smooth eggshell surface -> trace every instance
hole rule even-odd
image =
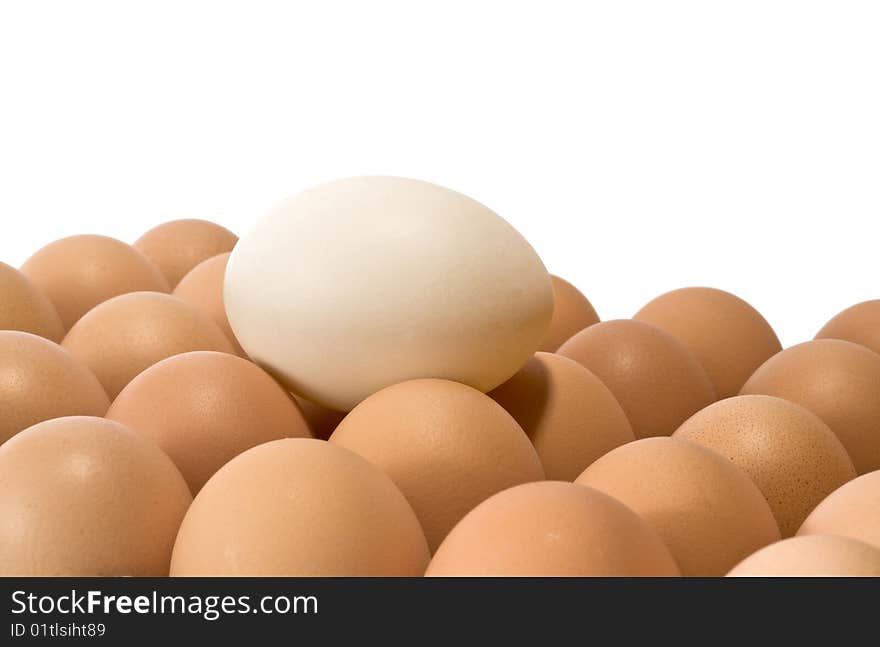
[[[672,436],[693,441],[728,458],[754,481],[767,500],[779,525],[783,537],[793,536],[811,510],[829,494],[844,483],[856,477],[856,471],[849,456],[840,441],[827,425],[813,413],[793,402],[769,396],[752,395],[732,397],[713,404],[691,417]]]
[[[571,284],[559,277],[551,275],[554,305],[550,326],[538,350],[548,352],[554,352],[568,339],[581,330],[599,321],[599,317],[589,300],[576,288]]]
[[[671,291],[656,298],[641,309],[633,318],[663,329],[678,339],[692,352],[705,369],[720,399],[736,395],[754,370],[770,357],[782,349],[776,334],[761,314],[745,301],[725,291],[702,287],[691,287]]]
[[[110,403],[99,381],[88,368],[57,344],[41,337],[24,332],[0,330],[0,444],[24,429],[39,422],[59,417],[77,415],[104,416]]]
[[[455,527],[436,552],[426,572],[427,576],[560,576],[605,577],[629,576],[648,577],[680,576],[680,572],[668,549],[653,529],[628,508],[614,499],[593,489],[570,483],[546,481],[513,487],[491,497],[472,511]]]
[[[448,532],[468,511],[493,494],[514,485],[544,479],[544,474],[539,458],[527,437],[517,423],[500,405],[484,394],[463,384],[445,380],[425,379],[405,382],[386,388],[363,401],[338,426],[330,438],[330,442],[354,451],[380,468],[390,476],[410,502],[424,529],[431,549],[436,548]]]
[[[15,268],[0,262],[0,330],[14,330],[26,332],[41,336],[55,342],[60,341],[64,334],[64,329],[60,318],[52,303],[33,282]]]
[[[192,498],[185,481],[168,457],[147,439],[117,423],[100,418],[76,416],[45,421],[24,431],[0,447],[0,576],[120,576],[167,577],[171,553],[177,530]]]
[[[558,350],[558,354],[575,360],[595,374],[612,392],[624,410],[637,438],[670,435],[688,417],[715,400],[715,393],[707,374],[692,353],[679,341],[667,333],[646,323],[629,320],[616,320],[595,324],[572,337]]]
[[[798,535],[829,534],[844,536],[863,541],[880,549],[880,470],[863,475],[845,484],[833,492],[812,511],[798,531]]]
[[[119,394],[108,411],[107,418],[120,422],[149,438],[167,453],[181,471],[194,494],[221,467],[240,453],[262,443],[288,437],[311,437],[306,421],[291,396],[264,371],[247,360],[225,353],[199,351],[175,355],[155,364],[138,375]]]
[[[771,510],[761,492],[748,476],[728,460],[712,451],[689,441],[672,438],[647,438],[619,447],[596,461],[579,476],[576,482],[603,491],[629,507],[649,523],[664,540],[685,576],[715,577],[723,575],[742,559],[760,548],[780,539],[780,532]]]
[[[593,374],[575,361],[556,354],[539,352],[532,357],[517,374],[489,394],[513,416],[530,438],[541,460],[547,479],[572,481],[592,462],[612,449],[635,439],[629,422],[623,410],[609,389]]]
[[[763,394],[777,396],[797,403],[819,416],[841,440],[860,474],[880,468],[880,355],[860,345],[840,340],[824,339],[807,342],[788,348],[774,356],[758,368],[742,389],[742,394]]]
[[[880,577],[880,549],[852,539],[828,535],[813,535],[790,538],[770,545],[758,551],[741,562],[729,572],[728,576],[741,577]]]
[[[408,379],[434,377],[463,382],[485,392],[511,377],[536,350],[552,317],[553,299],[549,275],[533,249],[508,223],[481,204],[459,193],[426,182],[392,177],[357,177],[326,183],[300,194],[269,213],[238,244],[230,257],[225,282],[225,303],[230,323],[246,354],[281,380],[288,389],[321,405],[347,412],[369,395],[385,387]]]
[[[852,306],[841,312],[829,321],[816,335],[816,339],[829,338],[845,340],[860,344],[880,354],[880,299],[863,302]]]
[[[174,576],[422,576],[429,558],[428,547],[416,517],[403,495],[385,474],[354,453],[324,441],[308,439],[284,439],[260,445],[239,455],[213,476],[196,497],[183,522],[174,549],[170,575]]]

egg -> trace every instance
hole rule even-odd
[[[860,345],[840,340],[824,339],[807,342],[788,348],[769,359],[759,367],[742,388],[742,394],[764,394],[784,398],[797,403],[819,416],[840,439],[860,474],[880,468],[880,359],[880,355]]]
[[[880,354],[880,299],[863,302],[850,307],[841,312],[826,323],[816,336],[816,339],[834,338],[849,341],[863,345]]]
[[[338,425],[345,416],[345,414],[319,405],[299,396],[293,395],[294,399],[299,406],[301,411],[307,422],[313,436],[324,440],[328,439]]]
[[[828,496],[812,511],[798,531],[798,535],[830,534],[843,536],[866,542],[880,549],[880,469],[863,475],[843,485]]]
[[[295,402],[271,377],[251,362],[229,354],[209,351],[198,351],[174,355],[153,365],[134,378],[120,393],[110,407],[106,417],[121,423],[151,439],[175,462],[194,494],[221,467],[240,453],[262,443],[288,437],[311,437],[307,423]]]
[[[2,330],[0,334],[0,444],[24,429],[42,421],[63,416],[79,415],[104,416],[110,404],[107,396],[99,381],[88,368],[55,343],[30,333]]]
[[[539,352],[532,357],[515,376],[488,394],[510,413],[528,435],[536,450],[548,479],[572,481],[592,462],[615,447],[634,440],[632,428],[623,410],[609,389],[595,375],[573,360],[551,353]]]
[[[415,378],[441,378],[462,382],[486,393],[512,376],[538,348],[552,317],[553,299],[549,274],[531,246],[506,222],[483,205],[459,193],[426,182],[392,177],[359,177],[335,181],[307,190],[269,213],[236,245],[227,267],[224,298],[231,328],[247,354],[277,377],[290,390],[322,406],[346,412],[369,395],[393,384]]]
[[[554,305],[550,326],[539,347],[539,351],[554,352],[568,339],[581,330],[599,321],[599,317],[589,300],[576,288],[572,284],[557,276],[551,275]]]
[[[780,342],[770,325],[758,311],[737,296],[718,289],[702,287],[689,287],[665,293],[647,304],[633,318],[655,326],[677,338],[690,350],[705,369],[719,398],[734,396],[757,367],[770,357],[782,349]]]
[[[727,576],[740,577],[880,577],[880,549],[852,539],[828,535],[812,535],[786,539],[761,549],[741,562],[729,572]]]
[[[151,292],[135,292],[110,299],[91,310],[78,321],[65,337],[62,344],[68,351],[92,370],[112,399],[139,373],[164,358],[189,351],[206,350],[234,353],[234,348],[221,330],[209,317],[190,305],[170,295]]]
[[[157,267],[141,253],[129,245],[113,238],[95,235],[80,235],[66,238],[53,242],[36,252],[22,265],[21,270],[52,302],[61,318],[65,330],[70,329],[84,314],[95,306],[113,297],[130,292],[145,291],[170,292],[170,286]]]
[[[628,320],[615,320],[596,324],[574,335],[558,350],[558,354],[573,359],[595,374],[612,392],[624,410],[637,438],[669,435],[689,416],[715,400],[715,393],[707,374],[692,353],[679,341],[664,331],[643,322]]]
[[[728,458],[754,481],[770,505],[784,538],[794,535],[810,511],[829,494],[844,483],[856,477],[856,471],[850,458],[840,441],[826,424],[814,414],[797,404],[771,396],[749,395],[729,398],[713,404],[692,416],[672,436],[692,441]]]
[[[142,235],[133,245],[158,267],[172,288],[176,287],[182,278],[201,262],[223,253],[230,252],[238,241],[238,237],[227,229],[215,223],[198,219],[181,219],[167,222],[157,226]]]
[[[298,438],[274,441],[252,448],[233,459],[212,477],[194,499],[177,536],[171,564],[171,576],[422,576],[429,558],[427,544],[416,517],[403,495],[385,474],[352,452],[325,441]]]
[[[668,547],[685,576],[714,577],[723,575],[744,558],[760,548],[780,539],[780,532],[770,508],[761,492],[746,474],[719,454],[689,441],[672,438],[646,438],[616,448],[589,466],[577,479],[577,483],[595,488],[617,499],[637,513],[655,529]]]
[[[431,549],[436,548],[448,532],[468,511],[493,494],[516,484],[544,479],[544,473],[537,454],[520,426],[501,406],[484,394],[466,385],[446,380],[424,379],[404,382],[384,389],[364,400],[340,423],[330,438],[330,442],[354,451],[387,473],[408,499],[421,523]]]
[[[192,498],[185,481],[168,457],[151,442],[118,423],[95,417],[78,416],[53,419],[34,425],[0,446],[0,576],[125,576],[156,577],[167,576],[175,535]]]
[[[56,342],[60,341],[64,334],[64,329],[60,318],[53,305],[34,283],[13,267],[0,262],[0,330],[15,330],[35,334]]]
[[[458,523],[436,552],[426,572],[427,576],[459,576],[656,577],[679,576],[680,572],[668,549],[650,526],[624,505],[594,489],[564,482],[547,481],[516,486],[496,494],[479,505]]]

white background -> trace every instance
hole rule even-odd
[[[810,338],[829,317],[852,303],[880,295],[880,2],[434,2],[124,2],[0,0],[0,259],[17,266],[38,246],[73,233],[103,233],[131,241],[154,224],[176,217],[203,217],[242,233],[277,200],[319,181],[356,174],[397,174],[435,181],[478,198],[509,220],[532,242],[551,271],[570,279],[588,295],[603,318],[628,317],[654,295],[683,285],[706,284],[737,292],[764,313],[786,345]]]

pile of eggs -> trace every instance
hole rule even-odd
[[[712,288],[685,288],[659,296],[627,320],[602,321],[578,288],[548,273],[533,249],[510,225],[476,200],[436,185],[401,178],[369,177],[339,180],[303,192],[263,217],[242,240],[216,224],[196,219],[156,226],[133,244],[90,234],[55,241],[32,255],[19,270],[0,263],[0,576],[699,576],[880,575],[880,300],[858,304],[832,318],[812,340],[784,350],[769,323],[740,297]]]

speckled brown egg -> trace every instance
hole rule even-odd
[[[529,360],[515,376],[489,394],[513,416],[530,438],[540,458],[548,479],[572,481],[592,462],[615,447],[634,440],[632,429],[623,410],[609,389],[593,374],[575,361],[556,354],[539,352]]]
[[[780,532],[769,506],[758,488],[745,473],[719,454],[689,441],[672,438],[649,438],[636,441],[613,450],[596,461],[579,476],[576,482],[603,491],[629,507],[650,524],[664,540],[685,576],[722,576],[744,558],[760,548],[780,539]]]
[[[183,277],[174,290],[173,295],[196,307],[213,319],[218,326],[222,329],[234,346],[238,355],[246,357],[231,328],[225,310],[223,296],[223,284],[226,267],[230,254],[224,253],[201,262]]]
[[[616,320],[595,324],[573,336],[558,350],[559,354],[577,361],[596,375],[612,392],[624,410],[637,438],[669,435],[688,417],[715,400],[714,390],[706,373],[695,357],[683,344],[668,333],[646,323],[629,320]]]
[[[54,304],[66,330],[70,329],[82,315],[97,305],[113,297],[130,292],[145,291],[170,292],[170,286],[156,266],[142,254],[131,246],[118,240],[104,236],[92,235],[78,235],[58,240],[40,249],[25,262],[21,270]]]
[[[13,267],[0,262],[0,330],[16,330],[34,334],[56,342],[60,341],[64,334],[64,329],[60,318],[52,303],[31,280]]]
[[[117,423],[100,418],[79,416],[53,419],[34,425],[0,447],[0,576],[128,576],[167,577],[174,538],[191,499],[186,483],[170,459],[149,440]]]
[[[662,329],[679,339],[694,355],[705,369],[719,398],[736,395],[753,371],[770,357],[782,349],[776,334],[761,314],[745,301],[734,295],[718,289],[702,287],[689,287],[668,292],[656,298],[641,309],[633,318]]]
[[[840,439],[860,474],[880,468],[880,359],[880,355],[860,345],[840,340],[823,339],[803,343],[789,348],[777,354],[759,367],[743,387],[742,394],[766,394],[788,399],[805,407],[820,417]]]
[[[345,416],[345,413],[336,411],[319,405],[297,395],[293,394],[293,398],[297,403],[308,424],[313,436],[323,440],[327,440]]]
[[[63,416],[80,415],[103,416],[109,405],[108,397],[98,380],[89,369],[58,345],[44,338],[24,332],[0,330],[0,444],[24,429],[42,421]]]
[[[845,484],[833,492],[812,511],[798,531],[798,535],[829,534],[844,536],[863,541],[880,549],[880,469],[863,475]]]
[[[816,339],[831,338],[849,341],[863,345],[880,354],[880,299],[863,302],[852,306],[844,310],[830,320],[816,335]]]
[[[554,305],[552,319],[548,330],[538,350],[548,352],[554,352],[568,339],[576,333],[589,326],[599,322],[599,317],[589,300],[574,286],[560,277],[551,275]]]
[[[163,223],[145,233],[133,245],[159,268],[173,289],[184,276],[200,263],[219,254],[230,252],[238,241],[238,236],[220,225],[204,220],[194,219],[182,219]]]
[[[539,459],[528,438],[515,420],[495,401],[475,389],[457,382],[435,379],[420,379],[400,383],[383,389],[360,403],[339,425],[330,438],[330,442],[356,452],[386,472],[408,499],[420,521],[432,550],[436,548],[452,527],[469,511],[492,494],[517,484],[544,479],[544,473]]]
[[[564,482],[546,481],[520,485],[496,494],[479,505],[459,522],[439,547],[426,572],[426,576],[507,576],[656,577],[679,576],[680,572],[668,549],[653,529],[637,515],[618,501],[594,489]]]
[[[856,477],[856,471],[849,456],[838,438],[820,418],[801,406],[780,398],[758,395],[732,397],[715,403],[695,414],[674,433],[672,437],[693,441],[728,458],[754,481],[767,500],[779,525],[783,538],[794,535],[810,511],[829,494],[844,483]]]
[[[206,315],[192,306],[170,295],[151,292],[137,292],[119,296],[102,303],[83,316],[67,334],[62,345],[92,370],[112,399],[139,373],[164,358],[181,353],[198,350],[210,350],[229,353],[235,353],[231,343],[217,325]]]
[[[734,577],[880,577],[880,549],[859,541],[843,537],[828,535],[811,535],[786,539],[761,549],[741,562],[727,574]]]
[[[173,552],[171,576],[422,576],[429,558],[427,544],[416,517],[403,495],[384,473],[354,453],[324,441],[309,439],[286,439],[263,444],[240,454],[212,477],[195,498],[180,529]]]
[[[264,371],[247,360],[225,353],[199,351],[175,355],[153,365],[138,375],[120,392],[107,413],[107,418],[115,420],[148,437],[167,453],[181,471],[192,491],[196,493],[219,468],[245,450],[268,441],[289,437],[311,437],[306,421],[292,397]]]

